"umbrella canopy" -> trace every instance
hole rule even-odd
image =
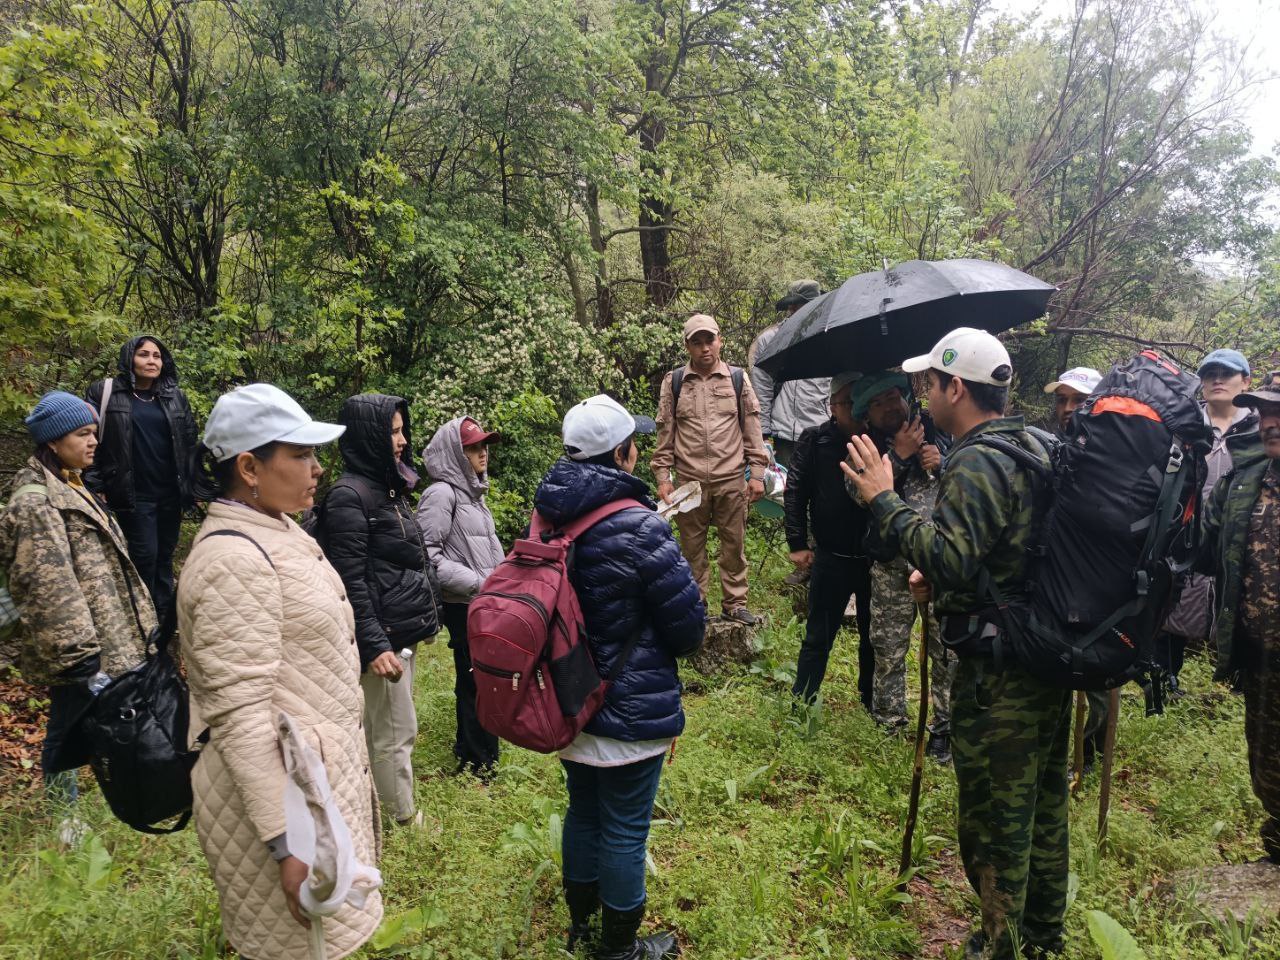
[[[776,336],[763,349],[755,362],[777,381],[832,376],[850,370],[870,372],[896,366],[909,357],[927,352],[945,333],[964,325],[996,333],[1040,317],[1056,287],[1003,264],[969,258],[943,261],[907,261],[892,268],[853,276],[838,288],[811,301],[783,323]]]

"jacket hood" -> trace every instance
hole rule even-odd
[[[410,418],[407,402],[402,397],[380,394],[361,394],[345,400],[337,420],[347,428],[339,440],[339,448],[347,471],[368,479],[388,489],[411,489],[417,479],[413,463]],[[391,446],[391,420],[398,409],[404,421],[405,446],[398,461],[393,454]]]
[[[460,437],[460,427],[465,417],[458,417],[446,423],[437,430],[422,454],[426,472],[432,480],[445,482],[458,490],[468,494],[474,499],[479,499],[488,489],[488,475],[477,475],[466,456]]]
[[[149,340],[157,344],[162,356],[162,370],[153,387],[156,392],[169,392],[178,386],[178,373],[172,353],[160,339],[153,335],[143,333],[136,336],[125,342],[121,347],[118,359],[118,373],[132,389],[136,385],[133,368],[133,356],[144,340]]]
[[[632,475],[611,467],[572,461],[562,457],[552,467],[539,486],[534,499],[535,508],[549,522],[556,526],[566,524],[596,508],[619,499],[632,498],[650,506],[654,506],[644,482]]]

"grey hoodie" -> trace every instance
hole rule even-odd
[[[488,488],[487,477],[478,476],[471,466],[462,447],[459,429],[464,418],[458,417],[438,429],[423,453],[426,470],[432,482],[420,499],[416,517],[447,603],[467,603],[475,596],[484,580],[504,558],[492,516],[483,498]]]

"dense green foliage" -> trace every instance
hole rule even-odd
[[[856,643],[846,631],[838,640],[820,714],[795,716],[789,693],[801,631],[777,587],[789,564],[774,552],[753,586],[752,605],[774,617],[754,668],[708,680],[686,669],[688,725],[662,778],[652,834],[649,886],[652,920],[679,930],[690,960],[890,960],[901,957],[952,957],[977,912],[955,852],[955,776],[929,762],[917,840],[918,877],[904,899],[893,890],[911,767],[910,740],[885,737],[856,700]],[[1117,943],[1131,935],[1148,960],[1265,960],[1280,957],[1280,926],[1273,924],[1245,945],[1246,925],[1228,926],[1160,892],[1173,870],[1258,857],[1260,807],[1250,791],[1240,699],[1209,682],[1209,661],[1192,656],[1182,676],[1191,696],[1160,718],[1144,718],[1140,690],[1130,686],[1123,698],[1108,848],[1100,855],[1095,846],[1099,777],[1095,773],[1072,808],[1072,872],[1079,884],[1067,916],[1070,960],[1106,958],[1090,937],[1101,910],[1123,930],[1103,925]],[[560,959],[567,916],[560,895],[558,836],[567,800],[556,759],[506,747],[497,783],[486,789],[471,777],[453,777],[453,664],[442,640],[421,653],[416,684],[420,731],[415,761],[424,828],[388,832],[383,862],[389,917],[372,947],[357,956],[432,960]],[[213,887],[192,829],[168,838],[146,838],[112,821],[86,774],[82,810],[99,834],[78,854],[58,853],[54,825],[40,815],[37,789],[0,797],[0,960],[69,958],[207,960],[224,957]],[[748,541],[754,568],[766,551],[763,524]]]
[[[888,260],[974,255],[1000,258],[1062,285],[1044,324],[1011,335],[1023,381],[1037,383],[1069,360],[1105,364],[1133,347],[1128,337],[1169,341],[1189,356],[1208,345],[1239,344],[1262,362],[1278,349],[1275,244],[1267,217],[1277,171],[1232,116],[1248,76],[1207,82],[1234,53],[1215,48],[1203,25],[1179,6],[1110,0],[1046,28],[991,13],[983,0],[421,0],[218,0],[196,4],[163,0],[52,1],[6,6],[0,53],[0,315],[9,351],[0,389],[0,416],[10,418],[48,386],[79,387],[114,364],[115,344],[127,331],[152,330],[170,339],[198,409],[234,382],[269,379],[293,391],[318,415],[332,415],[343,397],[366,388],[405,393],[423,430],[462,410],[497,417],[554,453],[554,409],[601,388],[648,406],[658,374],[679,357],[676,324],[691,309],[713,310],[725,325],[731,357],[740,360],[786,281],[809,274],[829,285]],[[540,466],[524,452],[497,467],[509,491],[528,485],[513,469]]]

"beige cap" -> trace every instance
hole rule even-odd
[[[704,331],[709,332],[716,336],[720,336],[720,329],[715,319],[709,315],[703,314],[693,314],[685,323],[683,329],[683,338],[686,343],[698,333]]]

